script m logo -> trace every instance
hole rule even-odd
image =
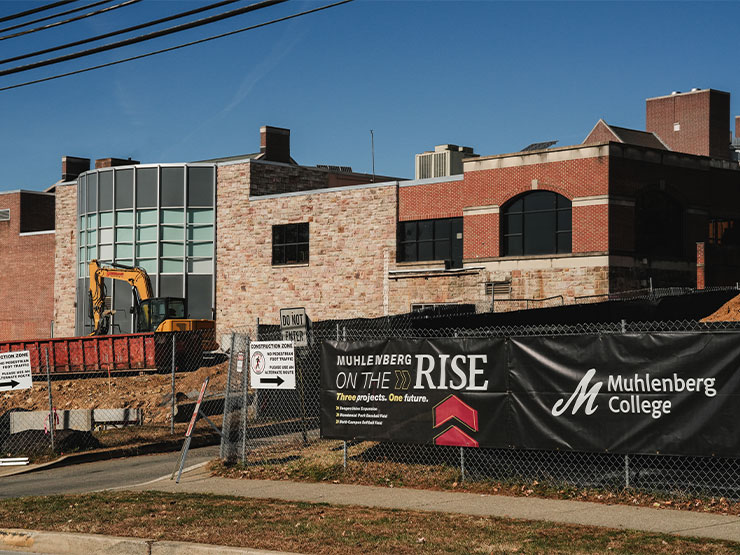
[[[603,384],[601,381],[595,383],[589,388],[590,382],[597,371],[592,367],[583,377],[572,394],[567,400],[561,399],[556,402],[551,409],[551,413],[555,416],[561,416],[572,404],[573,406],[571,414],[575,414],[585,402],[585,412],[588,415],[593,414],[599,406],[594,404],[598,394]]]

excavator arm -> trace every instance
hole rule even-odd
[[[106,278],[124,281],[131,285],[136,299],[136,307],[142,301],[149,299],[153,296],[152,286],[148,274],[141,268],[118,265],[101,266],[95,258],[89,265],[89,280],[91,308],[94,330],[92,335],[105,335],[108,331],[111,311],[105,308],[106,288],[104,280]]]

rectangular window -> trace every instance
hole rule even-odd
[[[397,262],[438,261],[451,260],[453,269],[462,267],[463,242],[463,218],[446,218],[440,219],[399,222],[397,236],[398,241],[397,256]]]
[[[309,223],[275,225],[272,228],[272,265],[305,264],[309,262]]]

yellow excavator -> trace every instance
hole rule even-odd
[[[215,320],[187,318],[187,299],[174,297],[154,297],[150,279],[146,271],[142,268],[114,264],[102,267],[95,258],[89,263],[89,275],[90,317],[93,321],[93,331],[91,335],[107,335],[110,328],[110,317],[113,311],[106,307],[106,292],[105,278],[124,281],[131,285],[134,297],[134,306],[130,309],[134,316],[134,329],[135,333],[154,332],[199,332],[203,339],[203,350],[215,350],[218,346],[215,341]]]

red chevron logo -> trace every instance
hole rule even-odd
[[[472,430],[478,432],[478,424],[477,411],[462,401],[456,395],[451,395],[434,407],[434,428],[441,426],[450,420],[455,418]]]
[[[456,426],[452,426],[441,434],[435,437],[434,442],[436,445],[445,446],[479,447],[479,443]]]

